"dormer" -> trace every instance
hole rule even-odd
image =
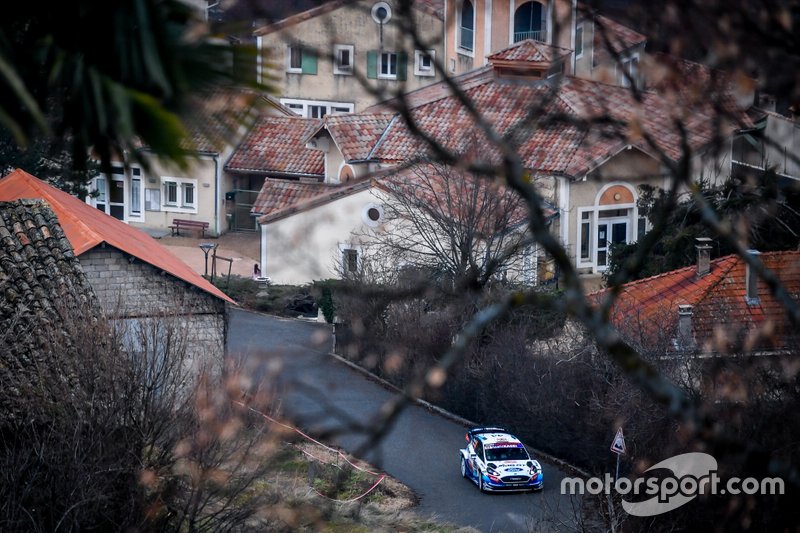
[[[497,53],[491,55],[487,58],[497,76],[504,77],[515,77],[539,79],[545,79],[563,73],[573,51],[528,39],[511,46]]]

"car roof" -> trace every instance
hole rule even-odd
[[[485,432],[481,431],[472,434],[482,442],[485,448],[522,448],[523,446],[519,439],[513,435],[499,428],[489,428],[492,432]]]

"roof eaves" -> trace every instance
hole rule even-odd
[[[364,180],[345,187],[338,188],[334,191],[324,193],[295,204],[273,212],[267,215],[261,216],[258,220],[259,224],[264,225],[295,215],[332,202],[360,191],[365,190],[372,185],[372,179],[364,179]]]

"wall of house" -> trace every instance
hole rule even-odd
[[[151,317],[163,317],[167,320],[174,320],[190,342],[188,350],[195,364],[220,363],[224,355],[226,331],[226,317],[225,302],[150,265],[132,257],[111,246],[101,245],[81,254],[78,258],[96,295],[101,306],[108,317],[136,322]]]
[[[368,189],[295,215],[272,222],[262,226],[262,253],[263,274],[270,277],[274,283],[285,284],[303,284],[315,280],[339,277],[338,264],[341,258],[340,245],[345,247],[350,246],[357,248],[359,243],[353,232],[365,231],[364,214],[365,206],[383,203],[377,195]]]
[[[144,222],[130,221],[130,226],[168,231],[173,219],[177,218],[202,221],[210,224],[207,234],[216,235],[227,230],[220,217],[221,206],[215,206],[217,182],[215,160],[221,171],[222,162],[217,158],[210,156],[201,156],[191,162],[189,168],[183,170],[156,160],[151,161],[152,166],[149,172],[144,173],[142,184],[144,198],[141,204]],[[189,183],[194,186],[194,205],[184,205],[180,187],[178,191],[178,201],[176,205],[167,205],[165,183],[171,178],[176,178],[179,184]],[[147,193],[159,195],[160,202],[152,202],[148,208]]]
[[[392,19],[382,27],[372,19],[371,10],[376,1],[362,1],[341,7],[325,14],[303,21],[281,30],[261,36],[264,64],[273,67],[269,72],[276,75],[281,97],[354,104],[354,111],[358,112],[379,101],[364,88],[358,78],[367,76],[367,62],[368,52],[377,50],[394,51],[406,50],[408,57],[406,81],[382,79],[369,80],[370,85],[383,87],[391,92],[402,86],[406,92],[440,81],[441,76],[423,76],[415,74],[414,66],[415,54],[408,36],[402,33],[397,23],[398,17],[397,9],[393,8]],[[435,50],[435,59],[441,61],[444,55],[442,39],[443,33],[443,22],[427,12],[412,9],[416,30],[425,42],[431,43],[431,49]],[[320,51],[316,63],[316,74],[287,73],[289,42]],[[331,58],[335,44],[354,46],[354,67],[357,75],[335,74]]]
[[[567,209],[558,222],[558,230],[564,239],[567,250],[571,258],[575,261],[579,244],[579,236],[582,212],[582,208],[594,208],[601,204],[606,209],[613,209],[616,204],[622,209],[632,209],[629,229],[632,240],[636,238],[638,213],[635,203],[638,198],[638,189],[643,183],[664,188],[666,183],[659,164],[656,160],[635,149],[622,152],[602,165],[585,180],[577,181],[565,181],[568,191],[559,190],[559,194],[568,194],[568,199],[558,198],[558,205],[567,205]],[[614,185],[627,185],[626,189],[633,192],[630,197],[624,192],[618,200],[611,197],[605,197],[601,193]],[[595,229],[593,219],[593,235]]]

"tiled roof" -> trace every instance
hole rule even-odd
[[[571,50],[528,39],[514,44],[505,49],[486,57],[492,61],[517,61],[539,63],[550,63],[561,59],[571,54]]]
[[[324,176],[324,152],[305,148],[305,139],[322,125],[322,120],[297,117],[282,117],[262,116],[248,133],[234,152],[226,165],[227,171],[234,172],[298,176]]]
[[[307,198],[301,198],[297,201],[293,203],[287,203],[282,207],[260,217],[258,220],[259,224],[265,225],[278,220],[292,216],[298,213],[305,212],[317,207],[364,190],[370,187],[373,183],[373,179],[368,178],[350,182],[345,184],[326,186],[315,195]]]
[[[682,155],[682,135],[675,125],[679,122],[685,126],[689,148],[700,150],[714,139],[713,109],[708,102],[676,101],[674,95],[662,96],[653,91],[645,92],[639,103],[629,89],[596,81],[565,76],[555,89],[545,81],[507,80],[488,71],[463,79],[461,88],[484,119],[501,135],[509,138],[516,147],[526,167],[537,173],[582,177],[610,157],[629,146],[637,147],[648,154],[653,150],[640,132],[649,134],[658,148],[675,161]],[[466,107],[440,83],[412,95],[414,104],[411,113],[420,129],[452,151],[467,154],[482,161],[497,162],[499,156]],[[375,146],[370,147],[373,157],[388,164],[424,159],[428,150],[424,142],[410,131],[403,119],[390,124]],[[330,131],[339,147],[358,143],[355,132],[342,128]],[[751,124],[750,119],[740,112],[741,125]],[[591,126],[586,130],[574,122],[587,121]],[[376,109],[387,110],[387,105]]]
[[[54,211],[65,234],[78,256],[102,243],[106,243],[214,296],[231,303],[235,302],[147,234],[106,214],[75,197],[48,184],[21,170],[17,169],[0,180],[0,200],[7,201],[28,198],[37,198],[46,200]]]
[[[593,44],[593,61],[595,65],[612,61],[612,56],[608,49],[608,45],[604,39],[600,27],[602,27],[609,44],[616,54],[620,54],[632,47],[642,43],[646,40],[646,36],[635,31],[611,19],[602,15],[595,16],[595,24]]]
[[[183,148],[204,152],[220,152],[224,146],[232,144],[242,136],[241,131],[251,125],[256,106],[265,104],[273,106],[277,104],[252,91],[234,89],[220,90],[199,96],[195,104],[195,110],[186,120],[189,137]]]
[[[746,264],[740,257],[733,255],[711,261],[710,273],[698,278],[695,266],[680,269],[623,285],[612,309],[612,322],[627,341],[646,349],[673,349],[678,327],[678,305],[692,305],[692,324],[694,339],[702,350],[708,352],[724,351],[737,340],[741,340],[769,322],[774,334],[771,338],[757,344],[757,348],[785,348],[800,339],[788,322],[785,310],[770,293],[763,281],[758,282],[758,304],[748,305],[746,298]],[[759,255],[764,266],[775,273],[797,304],[800,304],[800,252],[772,252]],[[603,298],[608,290],[592,294],[593,298]]]
[[[266,178],[250,213],[260,215],[268,215],[275,211],[288,207],[325,192],[333,186],[322,183],[311,183],[289,180]]]
[[[325,116],[323,128],[330,131],[344,157],[345,161],[363,161],[369,158],[372,149],[378,142],[383,134],[395,118],[392,114],[384,113],[382,114],[348,114]]]
[[[0,426],[23,415],[28,422],[32,414],[43,411],[45,402],[59,402],[62,398],[46,398],[51,391],[38,382],[52,364],[47,360],[55,353],[67,358],[73,341],[69,321],[91,319],[99,315],[99,309],[92,289],[52,209],[42,200],[18,200],[11,202],[0,202],[0,326],[0,380],[4,390],[0,397]],[[35,409],[26,409],[24,401],[35,403]]]

